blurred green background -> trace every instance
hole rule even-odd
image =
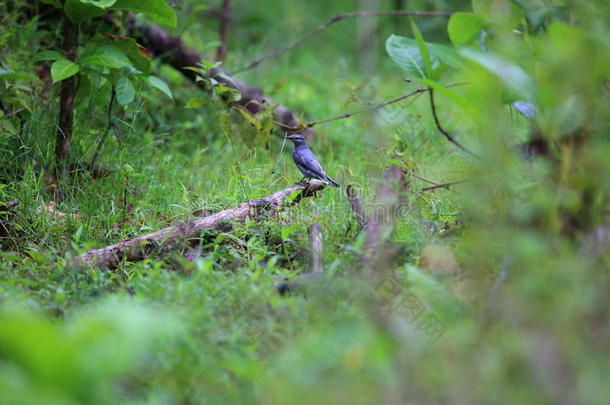
[[[289,44],[338,14],[361,10],[432,10],[470,13],[448,33],[449,17],[413,17],[426,42],[445,45],[447,55],[432,47],[432,59],[447,68],[439,78],[416,77],[385,50],[389,35],[416,38],[409,16],[386,16],[344,19],[284,54],[238,75],[241,80],[289,107],[305,121],[321,120],[381,103],[421,87],[434,86],[438,114],[444,128],[478,157],[460,151],[437,130],[426,94],[351,117],[317,125],[309,143],[331,177],[358,190],[366,207],[374,207],[376,191],[388,166],[405,168],[410,185],[388,241],[398,252],[395,259],[373,270],[381,274],[383,283],[358,280],[363,242],[343,190],[327,189],[263,223],[248,221],[227,232],[211,231],[202,237],[203,253],[190,262],[179,248],[113,269],[84,269],[74,265],[74,257],[94,247],[101,247],[193,218],[196,210],[211,213],[287,188],[300,178],[281,130],[254,134],[235,124],[225,102],[202,92],[172,67],[153,59],[154,73],[169,85],[173,100],[148,87],[136,86],[136,101],[113,111],[118,135],[108,135],[96,162],[109,172],[101,179],[85,172],[61,181],[66,193],[61,203],[49,208],[54,185],[47,168],[53,166],[59,87],[12,73],[36,73],[42,66],[32,58],[41,51],[58,48],[59,22],[49,20],[42,2],[0,1],[0,96],[5,114],[0,119],[0,201],[20,200],[16,209],[0,211],[0,404],[253,404],[359,404],[500,403],[607,404],[610,397],[610,276],[610,141],[610,5],[600,1],[467,1],[439,0],[233,1],[225,71],[234,72],[260,56]],[[111,84],[103,81],[80,92],[77,99],[71,160],[89,162],[106,127]],[[211,60],[219,43],[218,20],[213,14],[222,1],[171,1],[177,16],[177,27],[162,27]],[[323,225],[324,263],[329,279],[301,294],[282,297],[273,289],[278,276],[290,277],[309,272],[307,228],[316,221]],[[126,35],[126,25],[112,26],[100,17],[81,25],[81,36],[95,31]],[[524,118],[511,103],[525,100],[535,105],[535,119]],[[458,185],[427,191],[425,178],[438,183],[466,180]],[[421,52],[413,45],[415,64],[424,65]],[[204,99],[199,107],[185,108],[193,98]],[[138,25],[152,23],[144,16],[137,16]],[[456,45],[456,32],[467,40]]]

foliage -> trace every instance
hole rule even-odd
[[[373,199],[384,169],[395,164],[406,171],[410,182],[390,240],[397,253],[383,281],[352,277],[361,266],[364,240],[341,190],[327,189],[260,222],[251,221],[204,233],[201,237],[114,269],[80,269],[73,264],[75,255],[273,193],[297,181],[282,128],[273,127],[270,111],[255,115],[225,104],[240,95],[211,73],[221,65],[205,60],[193,67],[205,92],[147,54],[140,38],[128,37],[123,23],[131,10],[155,23],[174,25],[184,41],[203,51],[217,42],[216,20],[204,19],[202,2],[129,1],[125,0],[48,0],[57,14],[42,15],[30,2],[15,1],[1,11],[0,50],[0,100],[5,114],[0,119],[0,203],[18,198],[20,205],[0,210],[0,403],[168,403],[437,403],[605,403],[610,394],[605,378],[610,373],[608,329],[610,188],[609,93],[610,40],[607,5],[592,1],[412,1],[410,7],[459,11],[447,19],[394,17],[378,20],[377,71],[368,76],[358,67],[361,45],[355,41],[359,20],[343,21],[292,52],[239,76],[312,121],[368,108],[419,88],[434,89],[437,124],[426,94],[317,126],[310,144],[328,173],[341,183],[355,185],[368,212],[380,209]],[[315,2],[273,0],[266,5],[235,1],[228,56],[222,66],[227,72],[289,42],[333,15],[357,8],[355,1]],[[52,166],[60,84],[69,77],[79,77],[71,171],[61,203],[49,204],[58,185],[48,169]],[[273,289],[278,279],[308,272],[308,227],[317,221],[323,225],[325,270],[329,277],[300,294],[281,297]],[[78,49],[73,61],[59,49],[62,13],[79,26]],[[439,133],[438,122],[478,157],[464,154]],[[424,191],[431,183],[421,179],[461,184]],[[120,23],[114,27],[103,17],[109,10]],[[109,109],[107,100],[115,100],[123,108]]]

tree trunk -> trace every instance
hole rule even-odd
[[[75,75],[62,81],[60,95],[60,106],[56,139],[55,155],[56,157],[56,173],[58,177],[66,177],[71,146],[70,145],[73,128],[73,122],[74,104],[77,87],[77,76]],[[64,16],[62,23],[62,50],[67,59],[74,61],[76,57],[77,29],[72,23],[67,16]]]

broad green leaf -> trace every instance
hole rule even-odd
[[[405,70],[410,73],[411,78],[418,79],[427,77],[437,81],[448,66],[459,68],[461,64],[458,55],[451,48],[439,44],[418,42],[414,39],[393,35],[388,38],[386,44],[386,48],[389,54],[395,62]],[[420,46],[424,49],[430,64],[428,74],[426,65],[424,61],[425,58],[420,51]]]
[[[21,80],[28,81],[32,81],[36,82],[40,80],[38,77],[30,73],[22,72],[8,71],[0,68],[0,80],[4,80],[13,82],[14,81]]]
[[[472,0],[472,8],[474,13],[482,17],[486,20],[492,21],[505,27],[505,29],[512,29],[524,16],[524,10],[513,2],[512,0]]]
[[[112,46],[106,45],[107,46],[95,47],[88,46],[85,50],[80,62],[82,64],[95,64],[110,68],[120,68],[131,65],[130,61],[122,51]]]
[[[171,91],[165,82],[157,77],[153,76],[148,76],[147,78],[147,82],[153,87],[161,91],[165,94],[171,99],[173,99],[173,97]]]
[[[69,60],[64,58],[56,61],[51,65],[51,75],[53,83],[59,82],[76,74],[79,70],[79,65]]]
[[[0,133],[5,132],[9,133],[10,134],[17,134],[17,131],[9,120],[2,117],[0,117]]]
[[[117,0],[80,0],[81,3],[90,4],[97,7],[105,9],[110,7],[115,4]]]
[[[147,52],[145,48],[141,46],[132,38],[102,35],[99,34],[92,38],[89,44],[101,46],[108,45],[116,48],[122,51],[130,61],[134,68],[145,74],[150,74],[152,68],[151,65],[151,59],[147,56]]]
[[[171,26],[176,26],[177,22],[176,14],[172,7],[169,6],[165,0],[117,0],[115,4],[109,9],[116,10],[127,10],[145,14],[155,22],[161,24]]]
[[[66,0],[64,7],[64,11],[71,21],[76,22],[76,23],[86,21],[92,18],[104,15],[106,12],[106,10],[95,5],[85,0]]]
[[[50,50],[46,50],[39,53],[34,56],[32,60],[34,62],[52,60],[52,61],[65,58],[64,57],[64,56],[58,52]]]
[[[53,6],[57,8],[61,8],[62,6],[59,0],[41,0],[42,3],[47,4],[53,5]]]
[[[116,97],[117,101],[120,105],[124,106],[130,103],[134,100],[135,96],[135,90],[132,83],[126,76],[120,78],[117,82],[116,87]]]
[[[425,43],[422,35],[417,26],[412,18],[410,18],[411,26],[412,31],[416,40],[416,43],[424,65],[425,71],[427,77],[431,77],[433,73],[432,70],[432,66],[429,51]]]
[[[442,95],[448,98],[452,101],[459,105],[465,112],[472,116],[476,116],[477,112],[476,107],[467,99],[458,93],[453,89],[445,86],[442,84],[435,81],[426,79],[422,79],[421,82],[431,88],[437,93]]]
[[[470,43],[477,38],[477,36],[484,27],[484,20],[479,16],[475,14],[466,12],[460,12],[453,14],[449,21],[447,29],[448,31],[449,37],[454,46],[458,46]]]
[[[460,54],[466,58],[475,62],[499,78],[505,84],[507,88],[515,92],[518,97],[527,101],[533,101],[535,96],[536,86],[532,78],[521,68],[515,64],[503,59],[494,53],[477,51],[473,49],[461,49]]]
[[[448,66],[457,70],[462,70],[466,68],[465,62],[463,58],[457,52],[454,48],[449,46],[433,43],[428,43],[427,45],[430,52],[444,64]]]
[[[425,66],[415,40],[397,35],[391,35],[386,42],[386,50],[391,58],[413,78],[425,78]]]

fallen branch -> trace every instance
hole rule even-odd
[[[290,50],[295,48],[307,40],[336,23],[342,20],[351,18],[362,17],[393,16],[403,16],[442,17],[447,17],[452,16],[453,12],[431,11],[401,10],[393,10],[389,11],[364,11],[345,13],[340,14],[333,17],[325,23],[304,35],[292,43],[284,47],[264,55],[245,66],[234,71],[235,75],[253,68],[257,66],[262,62],[268,59],[279,56]]]
[[[132,261],[142,260],[158,247],[169,247],[176,242],[197,238],[202,230],[221,226],[228,221],[244,221],[247,217],[260,218],[261,213],[267,211],[273,211],[280,207],[298,202],[303,198],[312,196],[315,192],[324,188],[325,184],[317,180],[313,180],[308,184],[299,183],[293,186],[277,192],[261,199],[249,200],[233,208],[227,209],[203,218],[191,220],[154,232],[134,238],[122,241],[104,248],[92,249],[78,257],[75,261],[77,265],[86,265],[94,267],[117,267],[123,260]],[[287,202],[287,197],[291,196],[296,192],[301,192],[296,197]]]
[[[182,73],[186,77],[203,89],[208,90],[203,82],[197,80],[197,73],[191,70],[183,68],[196,66],[205,58],[197,52],[189,48],[181,39],[170,34],[157,25],[153,24],[138,29],[144,37],[147,47],[152,53]],[[230,105],[239,105],[247,109],[250,113],[255,114],[267,108],[273,108],[273,117],[275,121],[290,126],[298,125],[298,117],[287,107],[277,103],[265,95],[261,89],[249,86],[227,72],[221,67],[211,69],[210,75],[219,82],[223,83],[228,87],[238,90],[241,96],[239,100]],[[310,131],[304,136],[312,136],[314,132]],[[136,30],[133,22],[131,30]]]

